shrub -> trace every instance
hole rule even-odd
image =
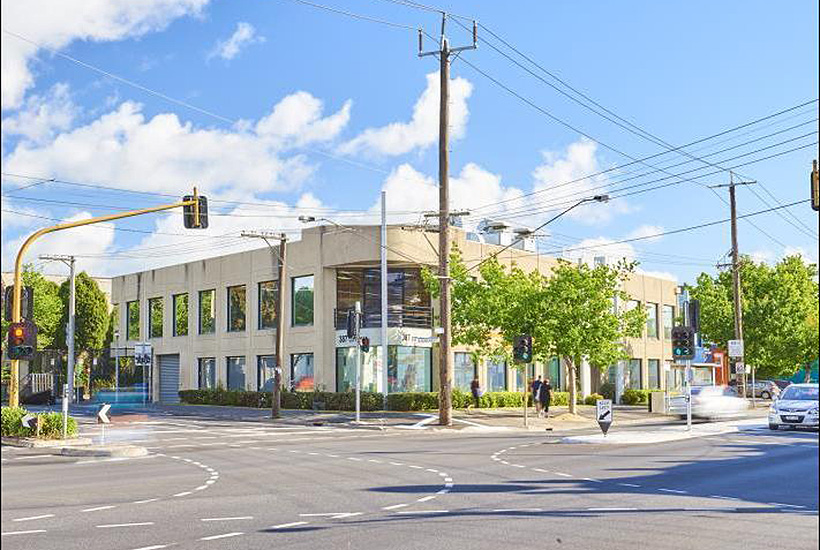
[[[29,413],[25,408],[19,407],[12,408],[8,407],[3,407],[2,412],[2,436],[11,437],[33,437],[36,433],[35,429],[24,427],[21,422],[22,418]],[[62,437],[62,414],[55,412],[38,414],[40,425],[39,437],[46,439],[56,439]],[[77,424],[75,419],[69,416],[67,423],[67,436],[73,436],[77,434]]]
[[[27,410],[21,407],[2,407],[2,413],[1,426],[2,436],[11,437],[24,437],[29,435],[33,431],[23,427],[21,423],[22,417],[29,413]]]
[[[600,394],[606,399],[615,400],[615,385],[609,382],[606,382],[601,385],[600,390]]]
[[[569,392],[553,391],[552,394],[551,406],[567,406],[569,402]]]
[[[587,405],[592,405],[592,406],[596,405],[597,401],[601,399],[604,399],[603,395],[597,393],[593,393],[589,395],[584,399],[584,404]]]
[[[634,405],[647,404],[649,399],[650,392],[649,390],[627,389],[623,393],[621,399],[621,403],[625,405]]]
[[[40,431],[40,437],[47,439],[59,439],[62,435],[62,430],[63,418],[61,413],[54,412],[39,414],[39,420],[41,424]],[[73,417],[69,416],[67,420],[67,436],[77,436],[77,422]]]

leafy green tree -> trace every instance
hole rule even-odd
[[[818,356],[818,305],[817,266],[806,262],[799,256],[789,256],[772,266],[765,263],[756,263],[746,256],[741,260],[741,295],[746,363],[753,366],[760,378],[789,378]],[[704,338],[725,347],[734,336],[732,277],[730,272],[722,272],[715,276],[703,273],[698,277],[696,286],[691,289],[692,297],[701,301],[701,327]]]
[[[59,287],[55,282],[47,280],[41,272],[34,269],[30,264],[25,264],[22,275],[23,285],[32,287],[34,291],[34,303],[33,320],[38,329],[37,342],[38,349],[53,348],[59,324],[63,314],[62,309],[63,305],[58,293]],[[3,316],[2,335],[5,342],[8,327],[8,323]]]
[[[97,350],[102,348],[104,343],[109,324],[109,312],[105,296],[93,278],[83,271],[76,276],[75,281],[75,348],[79,350]],[[66,346],[65,329],[68,319],[68,307],[70,284],[67,279],[60,285],[59,294],[64,306],[63,315],[58,332],[58,344],[61,348]]]
[[[562,260],[554,268],[546,290],[544,309],[548,313],[543,337],[550,340],[552,354],[566,359],[569,370],[569,410],[573,415],[576,411],[577,393],[577,369],[585,357],[591,365],[604,369],[629,356],[623,345],[624,338],[640,336],[646,321],[646,312],[640,307],[617,312],[613,306],[613,298],[617,295],[622,302],[630,298],[621,287],[635,269],[635,264],[622,263],[615,267],[602,265],[591,268],[585,264],[576,265]]]

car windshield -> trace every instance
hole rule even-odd
[[[820,390],[816,387],[804,387],[790,386],[784,390],[781,396],[781,399],[786,400],[812,400],[817,401],[820,397]]]

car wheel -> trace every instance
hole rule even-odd
[[[771,395],[770,392],[767,391],[763,391],[761,394],[761,398],[767,400],[771,399]]]
[[[772,430],[778,430],[779,428],[779,424],[769,423],[769,429]]]

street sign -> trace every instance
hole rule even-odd
[[[110,419],[107,414],[111,407],[111,404],[103,403],[100,407],[97,412],[97,423],[102,424],[106,424],[110,423]]]
[[[152,343],[139,343],[134,345],[135,366],[141,366],[150,367],[152,363]]]
[[[29,428],[36,428],[38,421],[38,416],[31,414],[27,414],[21,418],[21,422],[24,427]]]
[[[744,374],[746,370],[745,368],[745,364],[742,362],[738,362],[736,363],[735,364],[735,372],[738,374]]]
[[[604,435],[606,435],[613,419],[612,401],[607,399],[601,399],[596,402],[596,418],[601,429]]]
[[[742,358],[744,355],[744,344],[743,340],[728,340],[728,353],[731,358]]]

